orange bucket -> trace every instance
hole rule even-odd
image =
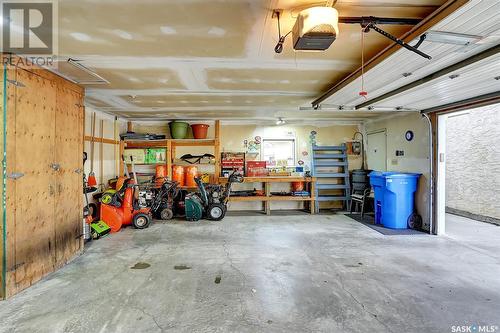
[[[155,185],[159,187],[166,181],[167,173],[167,169],[165,165],[157,165],[155,168]]]
[[[292,191],[295,192],[299,192],[304,191],[304,183],[302,182],[294,182],[290,183],[292,184]]]
[[[192,126],[191,124],[193,135],[193,137],[196,139],[206,139],[209,126],[210,125],[204,124],[193,124]]]
[[[180,186],[184,186],[184,168],[185,167],[176,165],[177,166],[173,166],[172,180],[177,182],[179,185]]]
[[[185,186],[190,187],[195,187],[197,186],[195,181],[194,178],[198,176],[198,168],[195,166],[187,166],[185,169],[185,183],[184,181]]]

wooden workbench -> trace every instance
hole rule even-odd
[[[309,202],[309,206],[311,214],[315,214],[315,197],[314,195],[315,191],[314,187],[316,181],[316,177],[290,177],[268,176],[266,177],[244,177],[244,183],[262,183],[265,192],[265,196],[251,196],[241,197],[231,196],[229,199],[230,202],[251,202],[260,201],[264,203],[264,210],[267,215],[271,214],[270,203],[272,201],[300,201]],[[310,196],[276,196],[271,195],[271,183],[290,183],[293,182],[302,182],[310,184],[309,188]],[[219,177],[219,183],[223,184],[227,182],[228,178],[224,177]]]

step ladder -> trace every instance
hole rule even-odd
[[[350,199],[350,187],[348,161],[346,144],[338,146],[322,146],[312,145],[312,151],[313,155],[312,162],[312,175],[318,179],[315,185],[315,189],[316,203],[315,201],[316,212],[319,212],[319,202],[342,201],[344,210],[347,206],[346,204]]]

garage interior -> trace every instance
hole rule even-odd
[[[38,36],[29,15],[47,15],[40,7],[18,7],[19,1],[2,1],[2,164],[0,332],[498,332],[500,324],[500,208],[497,191],[500,186],[500,54],[500,3],[495,0],[334,0],[317,2],[302,0],[128,1],[50,0],[52,50],[41,55],[12,44],[16,36],[29,45]]]

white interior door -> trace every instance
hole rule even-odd
[[[368,168],[372,170],[381,171],[387,171],[387,142],[386,129],[376,132],[368,133],[367,138],[367,158]]]

